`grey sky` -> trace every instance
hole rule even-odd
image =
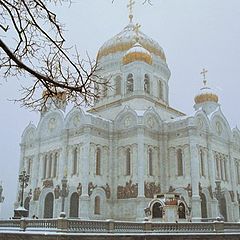
[[[153,6],[141,5],[142,0],[135,0],[137,3],[134,9],[134,21],[141,24],[141,31],[156,40],[164,49],[169,67],[172,74],[169,82],[170,92],[170,105],[187,114],[193,114],[194,97],[202,85],[202,78],[199,74],[204,66],[209,70],[207,78],[211,86],[215,88],[219,96],[222,110],[229,122],[231,127],[240,126],[240,113],[238,105],[240,101],[239,90],[240,62],[240,0],[152,0]],[[122,30],[128,22],[127,0],[116,0],[113,5],[110,0],[76,0],[70,8],[63,6],[57,8],[58,16],[65,25],[67,39],[70,45],[76,44],[84,56],[86,50],[93,59],[96,55],[98,50],[104,42]],[[38,119],[38,114],[22,108],[17,104],[7,101],[8,98],[14,98],[18,93],[18,84],[16,79],[0,85],[0,179],[3,183],[5,200],[0,218],[13,216],[13,203],[16,196],[16,192],[19,158],[19,145],[21,133],[30,121],[37,123]]]

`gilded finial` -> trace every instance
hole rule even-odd
[[[133,16],[133,6],[135,3],[135,1],[133,0],[129,0],[129,4],[127,6],[129,9],[129,16],[130,22],[132,22]]]
[[[205,87],[207,83],[206,77],[206,73],[208,73],[208,69],[207,71],[204,67],[203,70],[200,74],[203,75],[203,82]]]

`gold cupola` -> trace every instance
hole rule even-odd
[[[124,65],[126,65],[133,62],[138,61],[144,62],[150,65],[152,65],[152,57],[150,52],[144,48],[141,44],[137,42],[137,43],[133,45],[133,47],[129,49],[123,57],[122,61]]]

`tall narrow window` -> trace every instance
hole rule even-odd
[[[57,165],[58,157],[58,153],[55,153],[54,158],[53,172],[53,177],[55,178],[57,174]]]
[[[218,157],[216,154],[215,158],[216,166],[216,179],[220,179],[220,166]]]
[[[47,160],[47,155],[45,155],[43,165],[43,179],[46,179],[47,177],[47,162],[48,158]]]
[[[223,180],[224,180],[224,161],[222,157],[219,159],[220,165],[221,175],[220,179]]]
[[[77,169],[78,155],[78,151],[77,146],[75,149],[74,147],[73,154],[73,160],[72,169],[72,173],[73,175],[77,174]]]
[[[129,73],[131,74],[128,74],[127,79],[126,89],[126,93],[130,93],[133,92],[134,88],[133,84],[134,86],[133,79],[133,74]]]
[[[163,83],[162,85],[161,79],[160,81],[159,79],[158,86],[159,90],[158,88],[159,94],[159,98],[163,100]]]
[[[223,160],[224,174],[224,180],[227,181],[227,172],[226,161],[228,160],[224,159]]]
[[[121,95],[121,77],[119,76],[115,78],[115,95]]]
[[[237,182],[237,184],[240,184],[240,177],[239,164],[240,163],[236,162],[236,172],[237,178],[236,176]]]
[[[145,73],[144,80],[144,91],[149,94],[150,94],[150,79],[148,75],[146,74]]]
[[[47,178],[51,178],[52,164],[52,154],[50,154],[50,156],[48,160],[48,174]]]
[[[127,148],[126,153],[126,175],[130,175],[131,173],[131,153],[130,148]]]
[[[101,175],[101,151],[99,147],[96,149],[96,175]]]
[[[182,149],[178,149],[177,152],[177,163],[178,169],[177,168],[178,172],[177,170],[178,176],[183,176],[183,162]]]
[[[148,152],[148,165],[149,175],[152,176],[153,176],[153,152],[151,148],[150,148]]]
[[[27,174],[31,175],[29,174],[31,174],[31,170],[32,166],[31,167],[32,163],[32,160],[30,159],[28,159],[27,168]]]
[[[204,154],[202,149],[200,149],[200,174],[201,176],[205,176],[204,167]]]
[[[100,215],[100,197],[98,196],[96,196],[95,199],[94,214]]]

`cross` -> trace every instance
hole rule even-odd
[[[135,3],[135,1],[133,0],[129,0],[129,4],[127,6],[129,9],[129,16],[130,22],[132,22],[133,16],[133,6]]]
[[[205,86],[206,84],[207,81],[206,80],[206,73],[209,71],[207,70],[204,68],[203,67],[203,71],[199,74],[203,75],[203,82]]]
[[[141,26],[138,22],[134,27],[134,30],[137,36],[138,36],[139,32],[139,30]]]

